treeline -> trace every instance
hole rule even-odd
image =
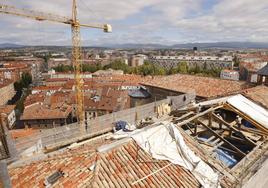
[[[95,72],[99,70],[106,70],[110,68],[116,70],[122,70],[125,72],[123,73],[132,74],[136,74],[145,76],[150,75],[168,75],[180,73],[183,74],[195,74],[204,76],[219,77],[220,75],[221,69],[217,68],[210,68],[208,69],[206,63],[203,68],[200,68],[200,67],[196,65],[195,67],[189,67],[186,62],[182,62],[177,65],[177,66],[170,68],[164,68],[155,64],[151,63],[147,61],[142,65],[137,67],[132,67],[119,60],[117,60],[107,65],[103,66],[99,64],[93,65],[87,64],[83,64],[82,67],[82,71],[85,72],[91,72],[91,73]],[[60,65],[58,66],[53,68],[55,71],[60,72],[66,72],[73,71],[73,67],[71,66],[64,65]]]

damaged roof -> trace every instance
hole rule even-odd
[[[96,148],[103,144],[104,140],[100,139],[84,145],[79,146],[78,148],[70,149],[64,152],[40,161],[36,161],[28,164],[17,167],[10,167],[9,172],[13,188],[14,187],[45,187],[45,181],[49,176],[58,171],[63,172],[63,177],[60,177],[52,186],[75,187],[84,186],[109,188],[112,187],[122,188],[129,187],[181,187],[200,187],[200,185],[196,178],[187,170],[179,165],[175,165],[167,161],[154,160],[132,140],[128,141],[106,151],[97,153]]]

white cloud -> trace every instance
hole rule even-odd
[[[111,23],[114,27],[114,32],[106,36],[100,32],[87,30],[83,32],[84,44],[98,45],[104,43],[163,43],[196,42],[219,41],[264,41],[268,42],[268,0],[225,0],[215,1],[208,12],[204,2],[208,0],[119,0],[115,1],[107,0],[78,0],[79,8],[79,17],[82,23]],[[28,19],[1,15],[0,24],[3,26],[0,31],[0,43],[5,42],[15,42],[23,44],[34,44],[38,45],[47,44],[70,44],[70,35],[69,28],[65,26],[46,22],[39,23]],[[0,3],[12,5],[21,8],[26,8],[71,17],[72,0],[48,0],[44,1],[38,0],[0,0]]]
[[[267,21],[268,13],[268,0],[256,0],[258,1],[250,0],[223,0],[214,6],[210,13],[199,17],[181,20],[177,22],[177,26],[182,28],[186,31],[192,31],[193,35],[197,34],[204,41],[206,38],[211,41],[247,41],[268,42],[267,38],[268,26],[268,19]]]

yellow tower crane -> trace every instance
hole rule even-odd
[[[85,120],[84,104],[83,100],[84,100],[82,88],[83,82],[81,75],[82,62],[81,59],[81,44],[80,27],[94,28],[99,29],[103,29],[104,32],[112,32],[112,27],[108,24],[101,25],[85,24],[81,24],[78,19],[77,14],[77,0],[73,0],[72,9],[72,18],[65,17],[43,12],[36,11],[16,8],[16,7],[5,5],[0,4],[0,13],[9,14],[27,18],[34,19],[38,21],[49,21],[71,25],[72,33],[72,62],[74,70],[75,78],[76,97],[76,101],[77,107],[76,112],[79,124],[83,127]]]

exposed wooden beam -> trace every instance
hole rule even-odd
[[[212,127],[212,113],[211,111],[208,115],[209,119],[209,127]]]
[[[209,130],[213,135],[217,137],[221,140],[223,141],[231,147],[236,151],[243,157],[247,156],[246,155],[245,153],[231,143],[227,140],[225,139],[213,130],[208,126],[201,121],[199,120],[197,120],[197,122]]]
[[[197,154],[204,160],[222,174],[223,174],[224,177],[228,182],[229,183],[237,184],[238,182],[237,177],[236,179],[235,175],[229,173],[229,169],[217,160],[215,158],[211,157],[211,152],[207,151],[209,150],[204,150],[204,146],[203,148],[196,139],[190,136],[179,126],[177,126],[178,130],[180,131],[183,136],[185,140],[185,142],[189,143],[193,148],[193,145],[196,149]]]
[[[199,118],[200,117],[205,115],[210,112],[213,112],[215,110],[223,107],[221,104],[220,106],[209,108],[209,109],[197,114],[194,116],[190,118],[188,118],[188,119],[181,122],[177,123],[177,126],[181,126],[186,124],[194,120]],[[176,119],[175,120],[176,122]]]
[[[257,122],[253,119],[246,115],[241,112],[234,107],[228,104],[225,104],[224,107],[225,109],[230,110],[236,113],[243,118],[249,122],[253,124],[253,126],[254,126],[264,132],[265,132],[265,133],[268,137],[268,128],[264,127],[264,126]]]
[[[239,134],[246,140],[253,145],[256,146],[256,143],[251,140],[244,135],[243,133],[227,122],[219,117],[214,113],[212,113],[212,118],[219,122],[223,123],[225,125],[233,131]]]
[[[267,138],[267,133],[264,132],[256,129],[255,131],[253,128],[241,127],[241,130],[249,133],[255,134],[261,136],[266,136]]]
[[[196,114],[192,111],[190,112],[189,112],[175,119],[177,121],[179,121],[186,118],[191,115]]]

